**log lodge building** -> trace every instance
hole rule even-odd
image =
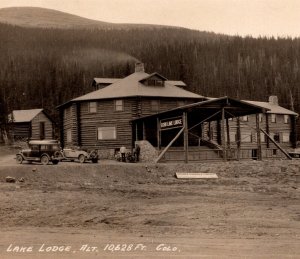
[[[111,158],[122,145],[131,150],[137,141],[141,147],[141,158],[145,161],[192,161],[253,159],[289,157],[286,151],[296,147],[296,121],[298,114],[279,106],[277,96],[271,96],[268,102],[243,101],[226,97],[218,98],[209,98],[191,92],[184,89],[185,85],[183,81],[172,81],[155,72],[151,74],[145,73],[143,63],[137,63],[134,73],[124,78],[95,78],[93,82],[94,91],[85,95],[81,96],[59,106],[60,118],[61,123],[60,132],[62,147],[73,146],[80,146],[85,149],[97,149],[101,158]]]

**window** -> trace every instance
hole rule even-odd
[[[115,100],[115,111],[123,111],[124,109],[124,104],[123,100]]]
[[[284,115],[284,123],[287,124],[289,123],[289,115]]]
[[[272,123],[276,123],[276,114],[271,114],[271,121]]]
[[[286,132],[282,133],[282,142],[285,142],[286,143],[290,141],[290,134]]]
[[[35,151],[39,151],[39,146],[37,145],[33,145],[29,148],[31,148],[31,150]]]
[[[273,156],[276,156],[277,154],[277,149],[273,149]]]
[[[98,136],[97,135],[98,140],[103,140],[116,139],[116,127],[99,127],[98,130],[97,134]]]
[[[276,142],[280,143],[280,137],[279,133],[274,133],[273,138]]]
[[[248,116],[242,116],[242,121],[243,121],[247,122],[248,120]]]
[[[259,115],[259,122],[262,122],[263,120],[263,114],[261,112]]]
[[[157,100],[151,100],[151,111],[154,111],[158,112],[159,110],[159,101]]]
[[[72,141],[72,133],[71,129],[69,129],[66,131],[67,135],[67,143],[71,143]]]
[[[164,85],[164,81],[163,80],[153,79],[148,79],[147,81],[147,85],[152,86],[163,86]]]
[[[88,107],[89,113],[96,113],[97,111],[97,102],[89,102],[89,109]]]
[[[261,141],[262,143],[266,142],[266,138],[265,134],[261,132],[260,135]]]

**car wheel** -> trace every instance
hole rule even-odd
[[[22,164],[23,160],[23,157],[21,155],[17,155],[16,158],[16,160],[18,164]]]
[[[84,155],[80,155],[78,158],[80,163],[84,163],[85,161],[85,156]]]
[[[49,162],[49,157],[45,155],[44,154],[41,158],[41,162],[43,165],[47,165]]]
[[[55,166],[56,165],[59,163],[59,160],[52,160],[52,162]]]

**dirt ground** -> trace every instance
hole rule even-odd
[[[182,165],[170,164],[133,164],[102,161],[98,164],[69,162],[62,162],[57,165],[22,164],[18,166],[14,160],[14,156],[1,154],[0,162],[0,258],[160,258],[300,258],[300,234],[299,171],[293,176],[284,172],[280,175],[272,173],[259,177],[240,172],[218,173],[219,179],[203,179],[183,180],[174,178],[175,171],[183,171]],[[202,164],[188,166],[185,170],[197,172]],[[17,183],[5,183],[5,176],[16,177]]]

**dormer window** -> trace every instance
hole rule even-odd
[[[146,81],[148,86],[164,86],[164,81],[162,80],[154,79],[150,79]]]
[[[150,79],[144,81],[144,84],[148,86],[164,86],[164,81],[159,79],[150,78]]]
[[[152,86],[161,87],[165,86],[165,82],[167,79],[157,73],[152,73],[154,74],[148,75],[148,76],[144,78],[139,81],[140,82],[146,86]]]

